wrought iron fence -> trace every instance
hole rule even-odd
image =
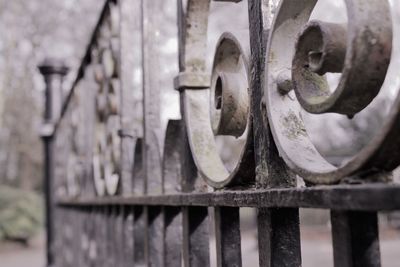
[[[308,136],[300,109],[316,114],[331,112],[353,116],[370,104],[380,90],[391,65],[392,43],[395,24],[391,19],[389,2],[380,0],[345,0],[349,17],[348,26],[308,20],[318,0],[282,0],[273,15],[269,1],[248,0],[249,27],[247,39],[225,32],[218,41],[211,73],[206,69],[207,29],[210,0],[177,1],[179,46],[179,71],[173,83],[180,96],[181,120],[170,120],[161,145],[155,129],[160,127],[160,89],[153,79],[160,67],[154,65],[151,18],[157,17],[157,8],[152,1],[111,0],[106,2],[72,87],[67,96],[63,96],[61,83],[68,70],[60,61],[47,60],[39,67],[46,80],[46,110],[42,136],[45,144],[48,260],[48,266],[208,266],[210,262],[209,251],[209,211],[214,210],[217,266],[242,266],[240,221],[239,208],[256,207],[260,266],[301,266],[299,208],[323,208],[331,211],[332,238],[335,266],[380,266],[380,255],[377,211],[400,209],[400,187],[389,182],[390,172],[400,164],[399,95],[395,100],[380,131],[361,152],[339,166],[334,166],[322,157]],[[242,139],[238,161],[228,170],[217,148],[215,136],[234,136]],[[332,93],[323,74],[336,71],[342,74],[338,87]],[[143,81],[138,86],[133,79],[136,68]],[[296,187],[296,176],[305,180],[306,187]]]

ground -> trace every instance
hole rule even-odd
[[[45,267],[44,234],[40,234],[40,235],[30,242],[28,247],[20,244],[8,242],[0,243],[0,267]]]

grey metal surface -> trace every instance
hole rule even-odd
[[[300,112],[302,108],[311,113],[337,112],[351,117],[370,104],[380,90],[384,79],[396,79],[392,69],[398,58],[391,58],[393,36],[400,27],[391,23],[388,1],[347,0],[349,25],[328,24],[322,21],[307,22],[317,0],[282,0],[275,14],[271,2],[266,0],[251,0],[247,1],[249,26],[243,34],[224,33],[216,44],[212,69],[207,70],[207,39],[211,0],[177,0],[177,26],[179,53],[179,72],[169,85],[162,84],[159,76],[162,71],[158,25],[162,24],[161,6],[149,1],[108,0],[105,4],[72,88],[63,103],[48,94],[45,122],[53,124],[43,130],[45,143],[54,135],[55,144],[47,153],[48,178],[53,214],[48,224],[51,235],[48,266],[210,266],[210,250],[216,250],[217,266],[247,266],[241,254],[240,207],[257,208],[259,266],[300,266],[302,261],[299,208],[320,208],[331,210],[334,266],[380,266],[379,232],[376,217],[378,211],[400,209],[400,187],[389,182],[390,171],[400,164],[399,95],[395,100],[381,130],[360,153],[341,166],[335,167],[320,155],[308,136]],[[162,92],[165,87],[178,89],[181,119],[170,120],[164,134],[162,128]],[[215,137],[243,138],[239,158],[232,169],[227,168],[218,150]],[[337,90],[331,94],[321,76],[327,72],[342,73],[342,79]],[[53,84],[46,74],[51,64],[42,67],[48,86],[61,87],[61,79]],[[55,63],[52,73],[61,77],[66,70]],[[305,179],[305,187],[296,187],[296,175]],[[221,1],[220,5],[234,5],[233,1]],[[210,239],[215,238],[216,247],[210,247]],[[214,225],[215,233],[210,230],[210,222]]]

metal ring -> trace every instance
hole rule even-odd
[[[68,156],[67,163],[67,170],[66,179],[67,193],[69,196],[74,197],[78,196],[81,192],[81,181],[83,174],[82,167],[82,163],[81,163],[76,155],[72,153],[72,154]]]
[[[105,48],[107,49],[102,50],[101,57],[101,63],[103,68],[103,72],[106,78],[106,79],[110,79],[114,77],[117,77],[117,70],[118,68],[116,59],[115,59],[113,54],[114,54],[110,47]]]
[[[366,2],[358,0],[346,0],[349,20],[347,35],[344,25],[315,21],[309,22],[298,37],[292,64],[292,76],[294,89],[298,100],[304,109],[311,113],[322,113],[333,112],[353,116],[370,104],[373,99],[377,96],[384,81],[389,64],[392,47],[392,26],[389,5],[387,1],[373,1],[366,6]],[[320,75],[328,71],[342,73],[337,89],[332,93],[324,76]],[[299,4],[299,6],[304,6],[304,15],[296,19],[300,23],[290,30],[298,30],[298,26],[304,23],[303,19],[308,19],[307,12],[311,4]],[[374,17],[374,22],[369,18]]]
[[[120,188],[120,178],[121,168],[120,164],[121,152],[121,139],[118,133],[120,126],[119,116],[120,110],[120,85],[119,72],[120,42],[118,37],[120,29],[120,11],[118,6],[110,2],[109,9],[106,19],[106,23],[102,25],[98,39],[98,51],[94,52],[92,61],[95,65],[95,79],[98,84],[98,89],[96,93],[96,113],[97,117],[96,124],[96,129],[95,146],[92,165],[93,165],[94,181],[97,194],[103,196],[106,192],[109,196],[117,194]]]
[[[82,130],[81,126],[82,120],[82,114],[80,108],[79,98],[78,91],[74,91],[73,97],[70,103],[71,107],[68,111],[66,115],[68,119],[70,131],[69,132],[69,148],[69,154],[67,159],[66,188],[68,195],[74,197],[78,196],[81,192],[82,188],[81,189],[82,184],[83,170],[81,159],[83,153],[82,149]],[[80,88],[81,84],[77,84],[78,88]]]
[[[282,0],[277,15],[274,20],[269,39],[265,72],[265,82],[264,87],[267,103],[267,112],[273,136],[281,155],[290,168],[309,182],[319,184],[337,182],[344,177],[370,170],[382,169],[388,171],[396,167],[400,162],[400,157],[382,156],[384,151],[398,151],[400,142],[389,142],[389,136],[400,133],[400,127],[396,121],[400,113],[400,95],[396,100],[382,130],[362,151],[347,162],[338,167],[333,166],[322,157],[309,138],[300,113],[301,109],[300,102],[304,107],[304,100],[300,91],[296,92],[299,102],[289,93],[283,94],[279,87],[279,80],[277,76],[286,76],[290,81],[290,71],[292,67],[292,59],[295,54],[295,44],[298,34],[307,22],[317,1],[298,1]],[[347,49],[341,84],[338,91],[331,96],[336,98],[328,108],[324,108],[323,112],[332,111],[347,114],[356,112],[364,105],[369,103],[371,97],[366,95],[372,92],[373,96],[379,88],[382,81],[381,75],[386,72],[387,61],[380,66],[379,82],[371,82],[368,75],[377,76],[370,73],[370,66],[366,67],[365,62],[372,63],[374,67],[378,61],[377,57],[377,49],[383,49],[382,56],[385,61],[390,60],[385,58],[392,45],[391,33],[386,32],[393,26],[386,25],[390,19],[390,8],[387,1],[373,0],[367,2],[362,0],[346,0],[349,20],[349,33]],[[372,41],[369,37],[375,37],[379,26],[384,33],[381,40]],[[365,86],[372,91],[360,93],[359,86]],[[352,106],[358,97],[362,103],[361,105]],[[348,92],[351,84],[357,92]],[[294,77],[298,70],[293,70]],[[397,59],[392,59],[391,65]],[[365,101],[365,96],[369,101]]]
[[[183,92],[184,98],[184,111],[187,130],[190,145],[196,165],[200,173],[207,183],[213,187],[218,188],[251,182],[254,177],[254,157],[252,147],[253,141],[251,121],[249,115],[250,112],[247,107],[246,117],[240,116],[245,121],[239,123],[240,131],[232,132],[233,127],[229,126],[224,129],[229,131],[223,133],[236,136],[241,130],[246,139],[240,154],[240,157],[233,171],[229,172],[224,165],[218,151],[213,131],[211,125],[210,110],[211,110],[210,90],[189,90],[188,88]],[[236,72],[245,77],[246,82],[243,88],[237,88],[245,91],[244,94],[248,94],[249,79],[248,54],[241,46],[236,38],[232,34],[224,33],[218,42],[214,59],[213,72],[213,76]],[[238,107],[239,106],[231,105],[226,107],[236,109],[229,115],[234,115]],[[247,132],[243,130],[243,124],[248,128]],[[211,92],[215,94],[215,87]],[[239,94],[243,97],[243,91]],[[239,112],[243,114],[243,109]],[[240,74],[241,71],[245,72]]]
[[[96,126],[95,139],[95,144],[92,161],[93,171],[93,175],[94,185],[96,193],[100,196],[104,196],[106,191],[105,184],[104,158],[104,154],[106,149],[106,142],[104,126],[105,125],[99,124]]]
[[[118,136],[118,132],[119,116],[110,116],[107,121],[106,130],[106,145],[104,153],[105,160],[104,162],[105,178],[105,182],[106,190],[108,195],[115,195],[118,191],[120,180],[120,162],[121,154],[120,147],[120,137]]]
[[[211,79],[210,96],[211,101],[210,106],[212,127],[215,135],[229,135],[237,137],[241,136],[245,131],[248,124],[249,110],[249,99],[248,56],[249,52],[247,51],[245,56],[237,39],[231,33],[224,33],[220,38],[214,58],[213,70]]]

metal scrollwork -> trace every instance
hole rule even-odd
[[[103,195],[106,193],[109,195],[115,195],[119,189],[120,171],[120,138],[118,134],[120,127],[120,122],[119,118],[120,110],[120,91],[119,66],[119,7],[115,4],[110,2],[107,16],[99,32],[97,47],[93,48],[92,55],[92,59],[95,65],[94,72],[95,79],[98,84],[98,89],[96,97],[96,106],[97,122],[95,128],[95,142],[93,160],[93,172],[96,191],[98,195]]]
[[[69,137],[70,146],[67,160],[66,165],[67,169],[66,172],[66,180],[67,194],[70,196],[76,196],[80,194],[82,190],[82,183],[84,175],[84,161],[83,163],[84,154],[82,146],[83,131],[82,124],[83,119],[82,116],[81,104],[81,99],[79,99],[79,92],[78,90],[73,93],[72,107],[69,111],[69,117],[70,139]]]
[[[390,171],[400,163],[397,157],[388,156],[399,148],[395,141],[389,144],[388,140],[398,134],[399,99],[396,100],[380,133],[358,154],[337,168],[322,157],[310,140],[301,115],[301,107],[308,112],[317,114],[331,112],[343,114],[352,117],[370,104],[380,91],[391,63],[393,35],[390,7],[388,1],[375,0],[371,1],[353,0],[346,0],[348,19],[348,26],[316,21],[308,22],[317,1],[296,1],[282,0],[271,28],[267,52],[265,79],[265,92],[268,116],[274,139],[281,155],[291,169],[310,183],[334,183],[347,176],[363,172],[381,170]],[[337,89],[332,93],[323,74],[328,72],[341,73],[341,78]],[[389,153],[386,157],[382,157],[383,153]]]
[[[252,153],[250,153],[252,141],[252,133],[250,129],[251,125],[249,118],[249,99],[248,92],[249,88],[248,67],[248,54],[244,51],[235,37],[229,33],[225,33],[221,37],[218,43],[215,55],[211,83],[211,88],[210,92],[202,90],[194,90],[189,93],[185,92],[185,106],[186,122],[190,144],[192,149],[195,162],[201,174],[208,184],[216,188],[220,188],[225,186],[249,182],[253,178],[251,165],[252,159]],[[242,148],[238,162],[234,169],[230,172],[226,169],[217,149],[215,137],[219,135],[225,135],[237,137],[244,136],[246,140]]]
[[[181,73],[175,80],[176,88],[182,91],[183,99],[183,111],[189,142],[195,163],[201,175],[209,186],[217,188],[251,183],[254,179],[254,165],[252,127],[250,116],[251,112],[249,98],[249,39],[247,34],[243,40],[244,47],[231,33],[224,33],[217,44],[210,82],[206,82],[205,67],[205,61],[208,17],[210,0],[188,1],[185,26],[191,25],[184,29],[185,33],[181,35],[181,48],[185,53],[180,58]],[[236,138],[241,137],[245,140],[241,148],[240,155],[234,167],[229,171],[220,156],[215,138],[219,136],[231,136]]]
[[[236,38],[228,32],[221,36],[215,55],[211,81],[211,102],[210,106],[211,114],[212,127],[215,135],[229,135],[239,137],[243,135],[248,125],[249,109],[249,97],[248,92],[249,88],[248,71],[248,54],[245,56]]]

